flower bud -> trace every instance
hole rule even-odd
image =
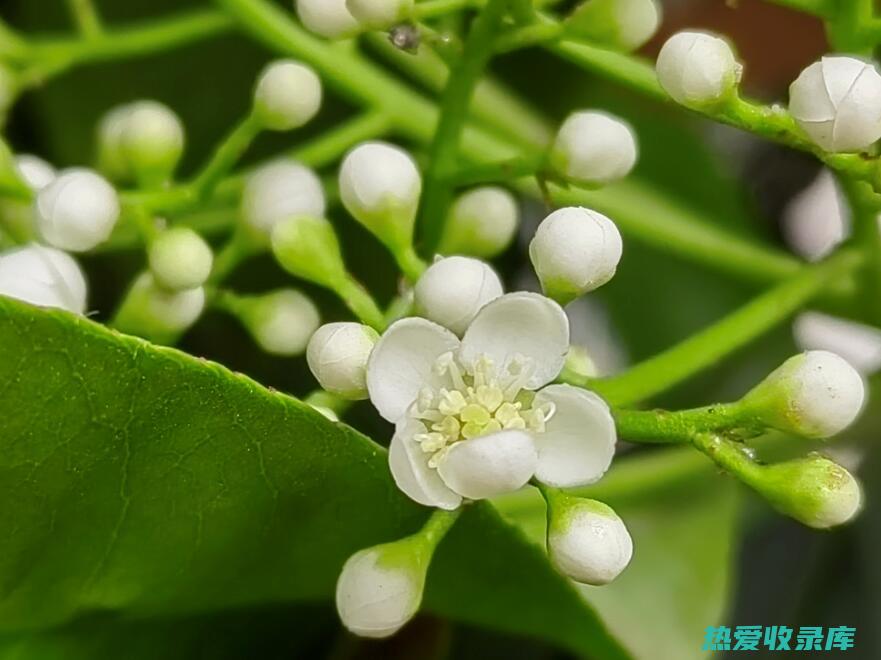
[[[246,224],[268,236],[279,222],[288,218],[302,216],[325,217],[326,205],[324,192],[320,179],[312,170],[298,163],[288,160],[277,160],[259,168],[247,178],[242,197],[242,215]]]
[[[40,191],[52,182],[56,176],[56,171],[54,167],[44,160],[34,155],[28,154],[20,154],[15,157],[15,167],[22,180],[35,192]]]
[[[503,294],[503,288],[500,278],[490,266],[484,262],[474,258],[455,256],[437,260],[428,268],[415,285],[415,302],[418,313],[428,319],[448,328],[459,336],[463,334],[480,309],[485,305]]]
[[[422,598],[431,552],[424,540],[416,536],[362,550],[349,557],[344,565],[336,586],[336,605],[341,620],[348,630],[362,637],[381,638],[391,636],[406,624],[418,611]]]
[[[365,27],[376,29],[388,28],[396,23],[407,21],[411,16],[414,6],[414,0],[347,0],[346,5],[352,16]]]
[[[383,142],[369,142],[358,146],[348,153],[343,162],[339,176],[340,193],[343,204],[352,216],[392,250],[411,245],[421,191],[421,176],[413,159],[403,150]]]
[[[805,68],[790,87],[789,111],[812,141],[827,151],[858,151],[867,148],[881,137],[881,75],[871,63],[853,57],[837,56],[827,56]]]
[[[871,326],[813,311],[807,311],[800,314],[793,322],[793,337],[797,346],[803,350],[826,350],[841,356],[858,371],[865,376],[875,373],[881,368],[881,329]]]
[[[444,233],[439,250],[440,254],[461,254],[485,258],[491,258],[501,253],[510,245],[519,224],[519,211],[516,199],[510,192],[501,187],[487,186],[474,189],[463,194],[453,204],[447,221],[444,228]]]
[[[184,130],[180,119],[170,108],[156,101],[146,100],[127,105],[119,123],[119,142],[122,154],[126,162],[124,168],[131,173],[139,183],[148,186],[159,186],[170,178],[178,164],[183,153],[184,145]]]
[[[379,337],[378,333],[368,326],[350,322],[340,322],[322,325],[313,335],[308,344],[307,351],[307,361],[310,369],[322,387],[327,391],[348,399],[356,400],[367,398],[366,373],[367,363],[373,348]]]
[[[127,118],[131,108],[131,103],[112,108],[103,116],[98,125],[97,134],[97,165],[99,170],[113,181],[120,182],[129,182],[133,175],[128,159],[123,148],[123,134]]]
[[[273,254],[280,265],[291,274],[327,287],[332,288],[347,276],[338,240],[333,227],[329,221],[321,217],[300,216],[280,222],[272,232],[271,240]]]
[[[551,164],[564,177],[584,184],[603,185],[620,179],[628,175],[636,163],[638,150],[634,133],[629,124],[604,112],[584,111],[571,114],[563,124],[556,137],[551,154]]]
[[[29,188],[35,193],[40,191],[52,182],[56,175],[55,169],[48,163],[37,156],[22,153],[11,160],[15,175]],[[0,215],[7,228],[11,228],[13,235],[21,237],[32,237],[34,233],[34,211],[32,203],[16,199],[0,199]]]
[[[238,296],[232,306],[259,346],[268,353],[283,356],[293,356],[302,354],[306,349],[309,340],[320,326],[320,316],[317,308],[309,298],[295,289],[282,289],[259,296]]]
[[[605,585],[615,579],[627,566],[632,558],[633,546],[631,537],[624,523],[610,507],[598,501],[573,497],[559,492],[549,500],[548,517],[547,546],[550,559],[558,570],[577,582],[593,585]]]
[[[825,529],[846,523],[858,513],[862,504],[862,492],[859,482],[844,468],[824,457],[814,454],[806,457],[777,464],[758,467],[748,482],[778,511],[795,519],[812,528]]]
[[[658,55],[656,67],[658,79],[661,85],[674,100],[686,106],[699,107],[711,105],[727,99],[734,93],[742,72],[742,66],[737,62],[730,46],[724,39],[702,32],[682,31],[669,38]]]
[[[76,261],[69,255],[57,249],[32,244],[27,246],[13,249],[0,254],[0,295],[11,297],[37,306],[63,309],[78,314],[85,314],[87,287],[83,273]]]
[[[314,70],[307,66],[291,60],[281,60],[269,64],[259,76],[254,95],[254,112],[264,128],[276,131],[285,131],[297,128],[305,124],[315,116],[320,108],[322,100],[322,84]]]
[[[213,261],[213,253],[210,247],[200,235],[191,229],[183,227],[176,227],[168,230],[159,235],[149,247],[148,258],[150,269],[158,285],[172,291],[177,291],[196,288],[205,283],[211,272]]]
[[[574,299],[607,283],[614,275],[622,255],[622,239],[615,224],[607,217],[597,212],[579,207],[568,207],[553,212],[539,226],[529,248],[530,258],[546,294],[561,304],[566,304]]]
[[[564,369],[568,372],[583,378],[596,378],[600,376],[599,370],[587,349],[585,347],[577,345],[571,345],[567,354]]]
[[[119,217],[120,207],[116,191],[105,179],[88,169],[73,168],[60,173],[58,177],[38,193],[35,202],[35,209],[38,231],[47,242],[61,249],[78,252],[90,250],[108,239]]]
[[[578,7],[567,21],[568,32],[591,41],[598,45],[629,51],[635,50],[642,46],[656,33],[660,20],[660,8],[656,0],[589,0]]]
[[[338,39],[350,36],[358,32],[360,28],[358,21],[352,16],[346,5],[346,0],[297,0],[296,7],[299,19],[306,28],[316,34],[331,39]]]
[[[744,397],[741,402],[743,410],[756,415],[761,422],[779,430],[810,438],[825,438],[835,435],[850,425],[861,412],[864,400],[864,383],[858,372],[844,359],[833,353],[821,350],[815,350],[791,357]]]
[[[205,293],[202,287],[182,291],[170,292],[157,285],[151,273],[142,273],[134,282],[114,320],[113,327],[122,332],[140,336],[158,343],[171,343],[182,333],[194,324],[202,314],[205,304]]]

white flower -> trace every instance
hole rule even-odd
[[[414,5],[414,0],[347,0],[346,5],[351,15],[363,25],[372,28],[384,28],[389,27],[398,22],[404,21],[411,17]]]
[[[633,546],[631,537],[624,523],[611,508],[604,504],[593,500],[564,496],[564,504],[551,508],[547,534],[547,546],[550,559],[559,571],[578,582],[593,585],[605,585],[615,579],[627,566],[632,558]]]
[[[490,266],[484,262],[474,258],[454,256],[439,259],[427,269],[415,285],[415,303],[420,314],[461,336],[473,320],[480,309],[503,294],[502,284],[498,276]]]
[[[804,69],[790,87],[790,112],[802,128],[814,142],[827,151],[857,151],[867,148],[881,137],[881,76],[872,64],[856,58],[843,56],[826,56]]]
[[[200,235],[191,229],[184,227],[175,227],[161,233],[151,244],[148,251],[148,261],[156,282],[161,286],[170,290],[176,291],[196,288],[205,283],[210,275],[213,263],[213,253],[210,247]]]
[[[629,174],[637,161],[637,145],[634,133],[629,124],[607,113],[595,111],[584,111],[571,114],[563,124],[556,137],[551,154],[551,162],[555,169],[566,177],[575,181],[589,184],[602,185],[621,179]]]
[[[314,334],[308,343],[307,352],[307,360],[310,370],[325,390],[348,399],[362,399],[367,397],[366,372],[369,357],[379,337],[375,330],[367,326],[351,322],[340,322],[322,325]]]
[[[38,192],[35,203],[37,226],[40,233],[47,242],[61,249],[76,252],[90,250],[108,239],[119,217],[120,207],[116,192],[106,180],[90,170],[76,168],[62,171],[55,180]]]
[[[881,369],[881,332],[878,328],[831,316],[818,312],[808,311],[799,315],[793,322],[793,336],[799,348],[803,350],[825,350],[839,355],[864,375],[869,375]]]
[[[326,202],[323,188],[319,178],[312,170],[298,163],[288,160],[277,160],[261,167],[248,177],[242,196],[242,214],[246,223],[268,236],[277,224],[286,219],[299,216],[324,217],[326,210]]]
[[[296,6],[298,15],[304,26],[312,32],[330,39],[337,39],[353,35],[359,30],[360,26],[356,19],[351,14],[346,6],[346,0],[297,0]]]
[[[742,67],[736,60],[731,48],[727,42],[716,36],[701,32],[685,31],[675,34],[666,41],[658,56],[656,67],[658,79],[661,85],[673,99],[684,105],[699,107],[713,104],[723,100],[733,93],[740,79]]]
[[[492,186],[484,186],[468,191],[457,198],[452,207],[447,221],[439,250],[440,254],[463,254],[485,258],[493,257],[504,251],[510,244],[516,232],[520,221],[517,201],[511,193],[503,188]]]
[[[263,350],[271,354],[287,356],[299,355],[305,351],[309,341],[320,325],[320,315],[314,303],[305,295],[294,289],[283,289],[261,296],[247,299],[247,309],[243,310],[242,319],[247,325],[254,338]]]
[[[59,250],[34,244],[14,249],[0,254],[0,295],[11,297],[42,307],[60,308],[78,314],[85,314],[87,289],[84,276],[76,261],[70,256]]]
[[[411,552],[409,538],[396,542],[365,549],[355,553],[346,562],[338,579],[336,590],[336,605],[341,620],[347,629],[362,637],[381,638],[391,636],[407,623],[418,611],[422,598],[427,568],[427,563],[420,552]]]
[[[850,425],[862,410],[865,395],[863,379],[849,363],[836,354],[822,350],[813,350],[790,358],[744,397],[742,405],[757,415],[766,423],[781,430],[812,438],[823,438],[835,435]]]
[[[350,214],[384,243],[394,247],[410,245],[413,233],[413,227],[421,193],[421,176],[411,156],[403,150],[390,144],[379,142],[367,142],[356,147],[345,156],[339,175],[340,198]]]
[[[570,29],[580,36],[586,37],[596,44],[609,46],[629,51],[635,50],[647,42],[655,33],[660,21],[660,8],[656,0],[589,0],[577,8],[569,20]]]
[[[545,484],[566,488],[598,480],[611,464],[616,440],[615,426],[608,407],[596,394],[566,385],[549,385],[562,370],[569,341],[568,319],[557,303],[537,294],[520,292],[499,297],[480,310],[460,341],[451,331],[422,318],[407,318],[394,323],[379,340],[370,357],[367,372],[367,386],[371,401],[385,419],[397,424],[389,455],[391,472],[401,491],[420,504],[454,510],[464,498],[481,499],[516,490],[534,477]]]
[[[313,69],[303,64],[290,60],[281,60],[269,64],[259,76],[254,95],[254,111],[264,127],[271,130],[284,131],[295,129],[305,124],[315,116],[320,108],[322,100],[322,87],[320,79]]]
[[[580,207],[567,207],[553,212],[539,226],[529,248],[530,258],[546,294],[564,304],[605,284],[614,276],[623,251],[622,239],[614,222],[600,213]]]
[[[139,178],[145,181],[162,183],[172,174],[180,159],[184,149],[184,128],[176,113],[163,104],[150,100],[143,100],[127,105],[117,119],[118,125],[111,130],[118,130],[119,143],[127,167]]]

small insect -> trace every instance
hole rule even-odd
[[[389,40],[395,47],[406,52],[411,53],[417,52],[421,42],[421,33],[417,26],[407,23],[394,26],[389,33]]]

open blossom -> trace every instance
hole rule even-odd
[[[569,344],[569,321],[558,304],[538,294],[522,292],[501,296],[483,307],[460,339],[448,329],[422,318],[405,318],[392,325],[378,342],[368,362],[367,385],[371,401],[383,417],[397,425],[388,456],[392,473],[399,488],[416,502],[445,509],[456,509],[464,499],[483,499],[519,489],[533,478],[553,487],[572,487],[594,482],[606,472],[614,455],[616,431],[609,407],[594,393],[566,385],[550,385],[563,367]]]

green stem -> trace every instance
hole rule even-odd
[[[103,29],[99,14],[96,8],[91,0],[66,0],[68,9],[80,32],[86,39],[91,39],[100,35],[103,33]]]
[[[769,0],[775,4],[783,6],[823,18],[829,18],[833,12],[833,7],[829,0]]]
[[[427,264],[418,255],[412,245],[408,245],[403,248],[395,251],[393,255],[395,260],[408,282],[415,283],[421,276],[427,268]]]
[[[460,156],[459,152],[461,135],[468,117],[469,104],[479,79],[492,56],[496,34],[501,28],[508,0],[488,0],[487,4],[473,23],[465,43],[463,55],[452,69],[441,103],[441,114],[429,152],[429,167],[426,173],[422,207],[422,220],[425,243],[429,252],[435,250],[440,240],[452,190],[445,184],[445,178],[457,168]]]
[[[508,33],[498,39],[495,48],[496,53],[507,53],[525,48],[557,41],[565,35],[565,26],[562,22],[550,21],[545,21],[519,28]]]
[[[697,434],[710,432],[719,433],[735,429],[753,429],[753,425],[748,416],[744,414],[738,404],[718,404],[701,408],[672,412],[660,410],[645,411],[625,410],[615,410],[614,415],[618,432],[621,438],[632,442],[647,443],[674,444],[690,442]]]
[[[420,536],[429,542],[433,549],[440,542],[453,526],[461,514],[463,508],[461,507],[453,511],[439,510],[435,510],[419,532]]]
[[[209,282],[215,285],[227,279],[244,260],[256,253],[259,249],[254,240],[242,225],[238,224],[230,237],[220,250],[215,257]]]
[[[374,138],[385,133],[392,127],[392,123],[383,112],[375,111],[369,111],[342,123],[301,147],[296,148],[292,154],[294,158],[303,162],[314,168],[320,168],[333,163],[344,153],[360,142]]]
[[[544,154],[536,156],[520,156],[499,161],[479,164],[469,167],[461,168],[452,176],[448,180],[449,185],[456,187],[462,187],[499,182],[506,183],[524,177],[532,177],[542,171],[546,164],[546,158]]]
[[[696,373],[710,366],[754,339],[785,319],[816,295],[838,277],[857,268],[861,262],[859,255],[850,250],[843,250],[826,261],[803,269],[799,274],[761,295],[723,319],[673,347],[633,367],[621,375],[593,382],[583,378],[574,378],[569,381],[574,384],[591,387],[614,405],[627,405],[647,399],[674,386]]]
[[[241,121],[220,145],[216,150],[211,159],[193,181],[192,187],[199,199],[205,199],[212,194],[222,178],[230,172],[261,131],[261,124],[254,114],[249,114],[245,119]]]
[[[415,5],[414,10],[414,18],[421,19],[429,19],[470,8],[477,6],[479,0],[426,0]]]
[[[860,274],[860,287],[859,296],[868,319],[876,325],[881,326],[881,231],[879,231],[878,216],[881,209],[881,197],[866,184],[852,181],[843,176],[839,178],[851,207],[855,241],[862,251],[865,258],[865,266]]]
[[[386,323],[384,314],[368,291],[350,275],[347,278],[337,283],[334,287],[335,292],[358,319],[363,323],[370,326],[381,333],[386,329]]]

